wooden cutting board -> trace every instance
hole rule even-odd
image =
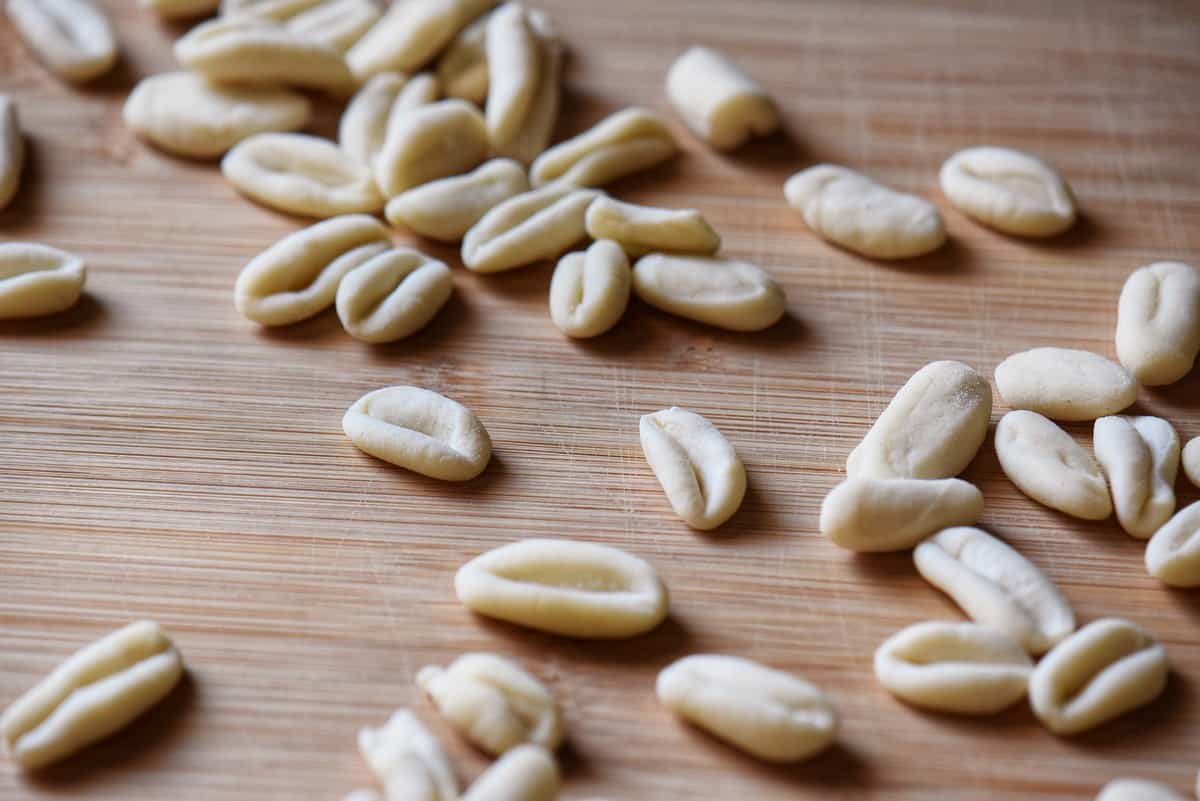
[[[1156,258],[1200,262],[1200,16],[1194,3],[1009,0],[998,2],[540,0],[571,45],[561,137],[631,103],[667,110],[661,87],[668,63],[697,41],[725,48],[779,98],[788,132],[720,157],[679,129],[686,152],[672,164],[610,187],[621,199],[701,209],[723,235],[726,254],[764,264],[787,289],[789,316],[766,333],[739,336],[672,318],[634,302],[617,330],[590,342],[566,340],[547,318],[548,263],[489,278],[460,269],[453,249],[421,245],[455,265],[456,296],[425,332],[392,346],[366,347],[343,333],[333,312],[285,330],[262,331],[234,312],[231,290],[238,271],[254,255],[303,223],[240,199],[212,165],[182,162],[143,146],[121,125],[121,103],[138,78],[172,68],[171,41],[183,28],[160,24],[130,0],[104,0],[119,27],[125,59],[115,74],[83,90],[50,78],[0,20],[0,89],[17,97],[32,151],[21,195],[0,217],[0,239],[41,240],[87,257],[87,297],[61,317],[0,325],[0,701],[7,703],[79,646],[131,619],[156,618],[173,633],[191,668],[186,684],[140,722],[35,781],[0,761],[0,798],[207,801],[333,799],[371,780],[355,749],[356,730],[410,705],[442,735],[465,781],[487,764],[446,727],[412,685],[416,669],[476,649],[513,655],[555,688],[569,722],[565,797],[668,801],[1090,799],[1114,775],[1139,775],[1191,790],[1200,761],[1200,592],[1170,592],[1144,573],[1142,547],[1112,524],[1081,523],[1027,501],[1001,474],[989,442],[967,474],[988,498],[984,522],[1056,578],[1084,621],[1120,614],[1147,626],[1167,645],[1174,668],[1166,692],[1149,707],[1075,739],[1050,736],[1022,704],[994,718],[962,719],[919,711],[894,700],[872,678],[872,650],[902,625],[961,614],[917,576],[907,554],[854,557],[817,534],[819,501],[841,477],[844,457],[906,378],[929,360],[961,359],[988,373],[1010,351],[1046,344],[1111,352],[1117,294],[1129,271]],[[481,550],[530,535],[610,542],[654,561],[672,591],[672,617],[655,633],[626,642],[582,644],[472,617],[453,598],[452,573]],[[673,720],[653,699],[654,674],[671,660],[701,650],[734,653],[804,675],[833,694],[844,720],[836,748],[804,765],[768,768]],[[841,162],[941,204],[953,243],[914,264],[876,264],[821,243],[781,199],[785,177],[817,161]],[[483,476],[464,485],[438,484],[358,453],[340,432],[342,411],[365,391],[400,382],[430,387],[472,407],[491,432],[497,452]],[[978,227],[948,207],[937,189],[937,167],[954,149],[983,142],[1029,149],[1056,164],[1075,186],[1085,216],[1071,232],[1047,243],[1021,242]],[[750,491],[740,513],[717,533],[701,536],[675,519],[639,451],[637,417],[676,403],[708,416],[734,441],[750,472]],[[1141,394],[1139,409],[1168,417],[1185,437],[1200,435],[1200,371],[1174,386]],[[332,133],[338,108],[327,103],[315,131]],[[1180,504],[1199,496],[1181,477]]]

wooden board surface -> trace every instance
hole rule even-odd
[[[1195,3],[1008,0],[1001,2],[538,0],[563,31],[572,51],[561,136],[633,102],[666,110],[660,84],[671,58],[695,41],[722,46],[768,86],[782,105],[789,133],[719,157],[684,135],[686,153],[673,164],[611,187],[619,198],[701,209],[724,236],[727,254],[764,264],[787,288],[789,317],[765,334],[734,335],[668,317],[634,302],[617,330],[592,342],[568,342],[547,319],[548,264],[487,278],[456,268],[457,294],[428,330],[401,344],[368,348],[345,335],[332,313],[281,331],[261,331],[234,312],[231,285],[246,260],[301,223],[241,200],[211,165],[180,162],[140,144],[120,123],[120,104],[137,78],[170,68],[173,35],[129,0],[108,0],[126,55],[118,73],[85,90],[67,88],[43,72],[0,19],[0,89],[18,98],[32,153],[21,195],[0,217],[0,239],[36,239],[83,254],[90,264],[86,299],[60,318],[0,325],[0,699],[6,704],[77,647],[132,618],[155,617],[173,633],[191,668],[187,684],[130,729],[33,781],[0,762],[0,797],[204,801],[335,799],[370,779],[355,750],[355,730],[409,704],[438,728],[466,779],[486,763],[441,723],[411,682],[418,667],[479,648],[516,656],[557,690],[569,722],[565,798],[719,801],[803,799],[1090,799],[1107,778],[1131,773],[1190,789],[1200,762],[1200,594],[1167,591],[1144,573],[1141,546],[1110,523],[1083,524],[1023,499],[1002,475],[989,443],[968,472],[988,498],[984,526],[1010,540],[1057,579],[1083,620],[1121,614],[1148,626],[1167,645],[1174,667],[1166,693],[1146,709],[1072,740],[1050,736],[1023,705],[994,718],[960,719],[909,709],[877,687],[870,666],[874,647],[904,624],[960,614],[917,576],[906,553],[855,558],[816,533],[819,501],[840,478],[844,457],[905,378],[930,359],[959,358],[988,373],[1008,352],[1042,344],[1111,352],[1117,293],[1131,269],[1158,258],[1200,261],[1200,18]],[[481,550],[528,535],[611,542],[653,560],[672,590],[672,618],[651,635],[612,644],[576,643],[474,618],[453,599],[453,570]],[[765,767],[676,722],[653,700],[653,676],[665,663],[695,651],[727,651],[801,673],[832,692],[845,723],[835,749],[800,767]],[[941,203],[953,244],[915,264],[885,265],[858,258],[817,241],[780,197],[785,177],[815,161],[842,162]],[[486,473],[465,485],[438,484],[358,453],[339,430],[342,411],[365,391],[394,383],[422,384],[471,406],[491,432],[497,451]],[[936,187],[937,167],[955,148],[986,142],[1030,149],[1058,165],[1076,188],[1085,216],[1071,232],[1048,243],[1024,243],[980,228],[947,207]],[[697,535],[673,517],[637,445],[637,416],[675,403],[708,415],[738,447],[752,487],[740,513],[716,535]],[[1200,435],[1200,374],[1169,388],[1142,392],[1139,408],[1167,416],[1185,437]],[[332,132],[337,110],[330,104],[315,130]],[[1199,496],[1180,478],[1181,504]]]

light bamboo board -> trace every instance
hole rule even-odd
[[[1145,624],[1167,645],[1175,668],[1164,696],[1144,710],[1069,741],[1047,734],[1023,705],[997,717],[967,720],[919,712],[892,699],[872,679],[871,652],[887,636],[909,622],[960,615],[914,573],[908,554],[854,558],[816,533],[820,499],[839,480],[843,458],[905,378],[928,360],[958,358],[988,372],[1009,352],[1045,343],[1111,352],[1116,298],[1127,272],[1157,258],[1200,262],[1200,21],[1195,3],[1010,0],[999,2],[541,0],[571,45],[563,136],[628,103],[666,109],[660,85],[671,58],[695,41],[724,47],[780,99],[789,133],[719,157],[685,136],[686,153],[673,164],[611,187],[619,198],[701,209],[724,236],[727,253],[766,265],[789,293],[789,317],[764,335],[734,335],[667,317],[635,302],[617,330],[592,342],[568,342],[547,319],[548,264],[489,278],[456,269],[457,295],[427,331],[403,343],[371,349],[347,337],[332,313],[283,331],[262,332],[236,315],[230,296],[235,274],[257,252],[301,224],[240,199],[212,166],[175,161],[137,142],[120,123],[120,104],[137,78],[170,68],[174,28],[160,25],[130,0],[104,0],[119,25],[126,59],[115,75],[84,91],[57,84],[30,57],[0,20],[0,89],[19,99],[32,156],[20,198],[0,216],[0,239],[39,239],[89,259],[88,297],[58,319],[0,325],[0,702],[12,699],[74,649],[128,620],[152,616],[171,630],[191,667],[188,684],[141,722],[35,782],[0,762],[0,798],[207,801],[334,799],[369,780],[354,747],[356,729],[410,704],[443,735],[465,780],[486,763],[438,720],[411,682],[417,667],[481,648],[516,656],[557,690],[569,722],[565,797],[670,801],[1090,799],[1107,778],[1132,773],[1190,789],[1200,762],[1200,594],[1167,591],[1144,573],[1141,546],[1112,524],[1083,524],[1033,504],[1008,484],[989,445],[967,473],[987,494],[986,527],[1010,540],[1058,580],[1083,620],[1120,614]],[[461,562],[489,547],[533,534],[606,541],[655,561],[672,591],[672,618],[649,637],[611,644],[575,643],[473,618],[452,597],[452,573]],[[800,767],[766,768],[672,719],[653,700],[653,675],[669,661],[695,651],[727,651],[801,673],[833,693],[844,720],[836,749]],[[844,163],[941,202],[954,243],[914,265],[874,264],[818,242],[781,199],[784,178],[817,160]],[[491,431],[497,452],[485,475],[465,485],[446,485],[393,469],[354,450],[339,430],[342,410],[365,391],[398,382],[425,385],[470,405]],[[936,168],[956,148],[985,142],[1027,148],[1058,165],[1077,189],[1085,217],[1072,232],[1049,243],[1023,243],[979,228],[948,208],[936,188]],[[673,517],[639,450],[637,416],[675,403],[708,415],[739,448],[752,483],[742,511],[716,535],[696,535]],[[1141,397],[1141,409],[1166,415],[1185,437],[1200,435],[1200,373]],[[329,106],[316,130],[331,133],[337,110]],[[1198,499],[1181,478],[1180,503]]]

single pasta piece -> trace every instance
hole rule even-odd
[[[1200,502],[1196,502],[1179,511],[1153,535],[1148,544],[1145,554],[1145,562],[1148,572],[1167,585],[1178,587],[1200,587]]]
[[[1144,629],[1128,621],[1112,618],[1092,622],[1058,644],[1036,666],[1030,680],[1029,695],[1034,714],[1053,732],[1062,735],[1071,735],[1090,729],[1152,701],[1161,693],[1166,683],[1168,664],[1165,649]]]
[[[1006,633],[975,623],[931,621],[912,625],[893,635],[877,649],[874,659],[874,671],[879,683],[894,695],[914,705],[939,711],[967,715],[983,715],[997,713],[1025,697],[1033,665],[1025,650]]]
[[[916,372],[897,393],[861,442],[847,457],[846,472],[852,477],[941,479],[957,476],[969,465],[986,439],[992,408],[992,392],[988,381],[970,366],[957,361],[938,361],[926,365]]]
[[[383,16],[347,53],[347,62],[360,81],[385,71],[415,72],[430,62],[457,34],[473,20],[496,4],[496,0],[408,0],[392,4]]]
[[[382,210],[384,203],[369,169],[329,141],[315,136],[295,133],[262,133],[253,135],[233,147],[221,161],[222,173],[240,192],[265,205],[284,211],[312,217],[325,217]]]
[[[460,801],[556,801],[561,781],[559,772],[552,756],[541,746],[526,744],[510,750],[488,768],[462,796]]]
[[[1112,514],[1113,507],[1104,475],[1093,457],[1072,439],[1070,435],[1047,418],[1030,411],[1019,410],[1007,413],[996,426],[995,449],[1002,471],[1025,495],[1046,506],[1084,520],[1104,520]]]
[[[456,729],[484,751],[498,756],[524,743],[532,743],[553,751],[561,744],[564,734],[563,722],[554,698],[545,685],[515,662],[491,653],[470,653],[459,657],[447,667],[425,666],[417,674],[417,683],[432,699],[439,710]]]
[[[809,168],[792,176],[785,185],[784,192],[788,203],[803,214],[806,224],[817,235],[844,248],[872,258],[885,259],[903,259],[921,256],[940,248],[947,238],[940,213],[933,204],[918,196],[893,190],[855,171],[835,165],[824,164]]]
[[[528,21],[526,9],[518,2],[507,2],[491,14],[487,26],[485,40],[485,52],[488,65],[489,84],[485,112],[487,125],[493,148],[500,153],[516,138],[530,113],[541,79],[540,69],[542,65],[539,43]]]
[[[635,265],[633,275],[633,290],[642,301],[675,315],[734,331],[747,332],[763,330],[775,324],[786,313],[786,300],[782,288],[762,269],[746,262],[715,258],[682,256],[654,253],[641,257]]]
[[[702,255],[714,255],[720,247],[721,239],[700,212],[693,209],[665,209],[620,202],[606,196],[600,196],[589,206],[585,222],[588,235],[595,239],[609,239],[615,241],[633,258],[650,252],[691,253]]]
[[[378,73],[369,79],[351,99],[339,120],[338,143],[349,154],[365,165],[371,166],[381,150],[393,125],[399,125],[409,111],[437,100],[439,89],[437,79],[425,72],[409,78],[394,72]]]
[[[822,502],[819,525],[821,532],[841,547],[860,552],[896,551],[910,548],[935,532],[948,527],[975,523],[982,514],[984,503],[983,495],[974,485],[956,478],[933,480],[892,478],[884,479],[858,477],[846,480],[831,491]]]
[[[1095,456],[1107,478],[1118,520],[1126,532],[1139,539],[1148,539],[1172,516],[1176,505],[1174,486],[1180,462],[1180,446],[1178,436],[1169,422],[1161,418],[1146,416],[1129,417],[1109,416],[1095,421],[1093,439]]]
[[[346,331],[358,340],[375,344],[390,342],[410,336],[427,325],[450,298],[454,287],[452,274],[448,266],[412,248],[396,247],[374,255],[345,275],[338,286],[335,303],[337,313]]]
[[[723,53],[710,47],[693,46],[676,59],[669,70],[666,81],[666,92],[668,100],[694,133],[719,150],[734,150],[752,137],[770,135],[780,126],[775,103],[761,86]]]
[[[951,597],[967,615],[977,622],[1006,633],[1021,644],[1030,653],[1039,656],[1076,630],[1075,615],[1064,595],[1048,576],[1011,546],[977,528],[963,526],[944,529],[918,545],[913,552],[913,559],[919,573],[931,584]]]
[[[311,104],[304,95],[284,88],[224,85],[212,83],[194,72],[180,71],[150,76],[139,82],[127,99],[123,112],[124,121],[129,128],[158,148],[175,155],[194,158],[217,158],[242,141],[258,133],[294,131],[304,127],[311,117]]]
[[[73,83],[86,83],[110,71],[116,62],[118,53],[117,40],[105,13],[87,0],[7,0],[6,11],[12,25],[28,47],[56,76]]]
[[[1049,237],[1064,232],[1074,224],[1077,215],[1074,197],[1067,183],[1054,168],[1030,154],[1008,148],[983,146],[964,149],[951,156],[941,167],[940,180],[943,193],[958,210],[975,220],[1007,234],[1026,237]]]
[[[402,192],[391,199],[384,210],[389,223],[428,238],[450,243],[460,242],[469,230],[490,210],[511,198],[528,191],[529,185],[525,170],[514,160],[498,158],[488,161],[470,173],[435,180]]]
[[[587,208],[597,196],[596,190],[582,189],[566,182],[558,182],[508,198],[487,211],[464,236],[461,251],[463,263],[467,268],[479,273],[494,273],[522,267],[540,260],[555,258],[585,236],[585,217]]]
[[[374,163],[374,174],[379,187],[389,199],[404,191],[437,179],[460,174],[476,167],[486,159],[489,149],[487,129],[479,111],[465,101],[451,99],[420,106],[400,115],[394,124],[389,124],[384,143]]]
[[[14,198],[19,187],[25,156],[25,144],[19,121],[17,106],[9,95],[0,94],[0,211]]]
[[[666,122],[654,112],[635,107],[616,112],[582,133],[547,150],[534,160],[530,172],[532,183],[538,186],[560,179],[579,186],[599,187],[635,172],[650,168],[672,157],[678,148]]]
[[[539,80],[528,111],[521,126],[513,138],[504,145],[497,148],[498,154],[512,158],[525,165],[529,165],[546,150],[553,135],[558,118],[561,96],[561,77],[563,57],[563,45],[559,35],[546,14],[536,9],[530,9],[527,13],[528,23],[538,45],[539,61],[538,73]]]
[[[411,801],[455,801],[459,795],[459,784],[450,761],[437,739],[411,711],[402,708],[395,712],[384,725],[378,728],[365,727],[358,731],[358,744],[360,753],[387,792],[389,798]]]
[[[1108,782],[1101,790],[1095,801],[1190,801],[1169,786],[1156,782],[1138,779],[1120,778]]]
[[[343,418],[343,429],[355,446],[369,455],[429,477],[447,481],[467,481],[482,473],[490,459],[492,447],[488,432],[471,410],[459,403],[429,390],[412,386],[393,386],[369,392],[350,406]]]
[[[174,52],[181,65],[220,83],[279,84],[324,91],[339,97],[351,94],[357,85],[341,54],[332,48],[294,32],[272,21],[252,16],[218,17],[198,25],[175,42]]]
[[[485,47],[487,25],[491,14],[484,13],[459,32],[438,58],[436,73],[447,97],[462,99],[481,106],[485,103],[488,91],[488,69]]]
[[[1088,351],[1049,347],[1043,347],[1012,354],[996,367],[994,377],[999,394],[1013,409],[1027,409],[1055,420],[1068,422],[1087,421],[1118,413],[1137,401],[1138,383],[1123,367],[1097,354]]]
[[[566,540],[526,539],[496,548],[473,559],[458,570],[455,580],[455,592],[460,601],[474,612],[543,631],[573,637],[592,639],[628,638],[654,629],[668,614],[667,590],[651,565],[640,558],[610,546]]]
[[[677,407],[642,416],[639,427],[641,444],[646,459],[663,488],[675,513],[691,527],[700,530],[711,530],[726,522],[740,507],[746,488],[746,473],[742,462],[732,445],[714,425],[702,416]]]
[[[0,243],[0,319],[29,318],[57,313],[72,307],[81,296],[86,277],[85,263],[80,257],[42,244],[18,242]]]
[[[660,702],[673,713],[763,761],[779,763],[796,762],[810,758],[831,745],[838,730],[838,716],[831,700],[821,689],[796,675],[769,668],[747,659],[722,654],[697,654],[682,658],[660,671],[656,684],[656,693]]]
[[[366,33],[380,18],[381,12],[372,0],[325,0],[319,4],[288,19],[286,26],[291,32],[309,38],[343,54]]]
[[[1116,336],[1116,349],[1119,360],[1138,382],[1149,386],[1160,386],[1174,383],[1190,373],[1200,350],[1200,271],[1186,264],[1175,262],[1157,262],[1134,271],[1123,286],[1118,305]]]
[[[0,729],[6,749],[14,761],[26,770],[34,770],[60,760],[121,729],[165,697],[178,682],[183,673],[182,659],[173,644],[156,623],[144,620],[126,626],[104,637],[72,655],[44,679],[14,702],[0,718]]]
[[[599,240],[591,245],[586,252],[568,253],[560,259],[551,280],[549,306],[553,323],[567,335],[576,338],[585,338],[597,336],[611,329],[625,312],[631,291],[631,272],[628,260],[621,248],[611,241]]]

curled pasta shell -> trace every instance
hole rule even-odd
[[[733,447],[719,430],[701,415],[676,407],[642,416],[639,427],[641,443],[646,458],[663,488],[676,514],[690,526],[699,530],[711,530],[728,520],[739,508],[746,490],[745,468]]]
[[[450,298],[454,287],[451,271],[443,262],[432,259],[412,248],[398,247],[374,255],[345,275],[339,284],[336,297],[337,313],[346,331],[359,340],[371,343],[386,343],[409,336],[427,325]]]
[[[574,185],[594,187],[602,186],[628,174],[649,168],[673,156],[678,148],[666,122],[658,115],[645,109],[633,107],[619,111],[601,121],[588,130],[547,150],[535,159],[530,170],[532,183],[537,186],[561,179]]]
[[[80,297],[86,277],[86,269],[83,260],[77,256],[45,245],[34,243],[9,242],[0,244],[0,319],[25,318],[57,313],[74,305]]]

